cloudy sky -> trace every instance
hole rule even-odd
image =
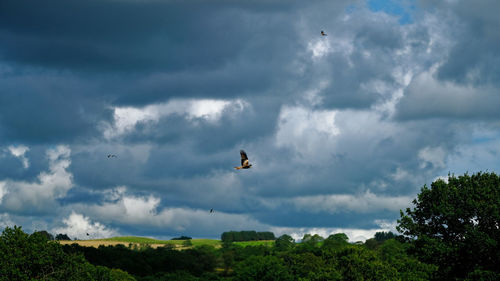
[[[41,230],[82,238],[136,235],[163,238],[184,235],[201,238],[218,238],[222,232],[232,230],[272,231],[277,235],[288,233],[299,239],[305,233],[329,234],[344,231],[352,241],[370,238],[376,231],[393,230],[400,210],[409,207],[422,185],[451,173],[458,174],[500,170],[500,17],[500,2],[493,0],[470,1],[390,0],[330,1],[126,0],[50,1],[0,0],[0,227],[21,224],[26,231]],[[254,166],[248,170],[236,171],[240,149],[245,149]]]

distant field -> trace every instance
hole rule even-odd
[[[76,243],[82,246],[93,247],[97,247],[101,245],[106,246],[111,246],[121,244],[127,246],[130,244],[139,246],[143,245],[147,245],[153,248],[162,247],[167,244],[172,245],[177,249],[183,249],[190,248],[183,245],[185,240],[160,240],[146,237],[126,236],[121,237],[115,237],[102,239],[84,240],[62,241],[58,241],[62,244],[71,244]],[[191,239],[192,246],[196,246],[207,245],[212,246],[219,249],[222,245],[221,241],[216,239]],[[272,240],[263,240],[261,241],[253,241],[235,242],[233,243],[244,247],[249,246],[258,246],[256,245],[272,246],[275,242]]]

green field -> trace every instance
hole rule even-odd
[[[101,239],[95,239],[91,241],[110,241],[126,243],[143,244],[164,244],[183,245],[185,240],[160,240],[146,237],[126,236],[116,237]],[[215,239],[190,239],[193,246],[209,245],[217,248],[222,246],[221,240]],[[261,241],[252,241],[234,242],[234,244],[239,245],[244,247],[249,246],[256,246],[260,245],[269,246],[275,245],[273,240],[263,240]]]

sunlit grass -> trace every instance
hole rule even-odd
[[[167,244],[179,246],[183,248],[188,248],[191,246],[185,246],[186,240],[161,240],[147,237],[127,236],[122,236],[120,237],[115,237],[100,239],[84,240],[87,241],[97,241],[120,242],[126,244],[130,243],[135,244]],[[218,248],[222,246],[222,242],[217,239],[192,239],[190,240],[192,247],[200,246],[204,245],[211,246]],[[252,241],[234,242],[235,245],[239,245],[244,247],[249,246],[260,246],[258,245],[270,246],[274,245],[274,240],[263,240],[259,241]]]

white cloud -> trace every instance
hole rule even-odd
[[[166,103],[162,103],[150,105],[141,108],[135,107],[114,107],[114,124],[102,124],[103,132],[104,136],[109,139],[132,131],[138,123],[156,123],[162,118],[166,116],[175,114],[185,116],[185,118],[195,123],[197,119],[203,119],[209,122],[217,122],[224,112],[234,112],[238,113],[242,112],[244,108],[248,107],[248,103],[240,99],[230,100],[200,99],[175,99]]]
[[[448,176],[438,176],[434,178],[432,182],[434,182],[438,180],[441,180],[445,182],[446,183],[448,183],[449,179]]]
[[[98,205],[75,205],[74,207],[97,218],[102,221],[130,225],[157,228],[161,228],[166,230],[198,232],[208,236],[210,232],[218,236],[222,232],[231,229],[267,229],[270,227],[261,223],[247,215],[241,214],[232,214],[221,212],[216,209],[214,213],[210,213],[208,209],[196,209],[180,207],[163,208],[159,208],[161,200],[151,195],[146,197],[142,196],[127,195],[126,193],[122,193],[120,199],[115,202],[108,202]]]
[[[396,171],[390,176],[396,181],[400,181],[411,178],[414,176],[408,172],[400,167],[397,167]]]
[[[441,147],[425,147],[418,152],[418,158],[422,161],[420,165],[421,169],[427,167],[430,163],[433,167],[438,168],[445,168],[446,166],[445,162],[446,158],[446,151]]]
[[[25,157],[25,153],[30,150],[29,149],[27,146],[22,145],[14,146],[12,145],[8,147],[8,149],[12,155],[20,159],[22,163],[24,168],[28,168],[29,166],[29,162],[27,158]]]
[[[330,146],[335,142],[335,137],[341,133],[335,123],[335,119],[337,112],[333,110],[313,110],[299,106],[295,107],[283,106],[280,112],[278,123],[278,127],[275,138],[277,147],[286,147],[291,148],[302,156],[311,158],[325,153],[320,153],[319,149]]]
[[[4,214],[0,214],[0,232],[4,230],[7,227],[12,227],[16,224],[10,219],[10,217],[8,213],[2,213]]]
[[[423,72],[413,78],[411,82],[405,90],[405,94],[400,100],[398,107],[398,115],[406,119],[420,119],[440,117],[441,118],[484,118],[498,117],[498,111],[497,106],[500,102],[497,89],[488,85],[484,86],[473,86],[473,83],[461,84],[445,81],[444,82],[437,79],[435,73],[438,68],[439,64],[437,64],[428,71]]]
[[[118,232],[112,229],[108,229],[102,224],[98,222],[92,222],[90,218],[78,213],[72,212],[67,218],[63,219],[64,227],[53,228],[52,232],[56,234],[67,234],[71,238],[86,239],[106,238],[118,235]]]
[[[7,192],[6,183],[4,181],[0,181],[0,205],[2,202],[3,196],[7,194]]]
[[[20,211],[26,208],[26,206],[41,210],[48,210],[53,209],[55,203],[55,199],[64,197],[68,191],[73,187],[73,176],[67,170],[71,163],[70,156],[71,150],[66,146],[59,146],[48,150],[46,155],[49,160],[49,171],[40,173],[35,182],[14,181],[8,180],[3,181],[2,188],[3,198],[2,207],[11,210]]]
[[[311,55],[313,59],[317,59],[321,58],[331,52],[332,52],[332,48],[331,48],[329,40],[326,38],[322,38],[309,42],[308,43],[307,48],[310,53],[311,51]]]
[[[289,200],[298,210],[315,213],[321,212],[334,213],[345,212],[366,213],[375,212],[383,210],[398,211],[408,206],[412,199],[411,197],[407,196],[389,197],[391,196],[379,196],[367,190],[365,193],[356,195],[344,194],[320,195],[296,197]]]
[[[349,239],[349,242],[364,241],[367,239],[374,237],[376,232],[388,231],[392,231],[390,227],[382,226],[380,228],[372,229],[341,228],[332,228],[310,227],[271,227],[270,231],[271,231],[278,237],[284,234],[288,234],[297,242],[301,240],[305,234],[310,234],[312,235],[317,234],[326,239],[330,235],[340,233],[346,234]]]

